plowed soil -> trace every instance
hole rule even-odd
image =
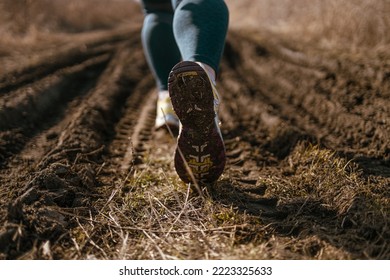
[[[224,174],[215,185],[205,187],[201,193],[179,181],[172,166],[175,139],[168,133],[154,130],[155,104],[155,85],[142,53],[139,26],[82,36],[63,45],[34,51],[34,60],[22,58],[0,75],[0,250],[2,259],[83,259],[87,258],[174,259],[238,258],[303,259],[390,259],[390,52],[359,54],[326,51],[267,33],[229,30],[218,85],[222,98],[221,112],[222,128],[228,154],[228,163]]]

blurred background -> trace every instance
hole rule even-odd
[[[231,15],[231,25],[241,28],[261,28],[293,37],[304,42],[316,43],[323,47],[330,47],[335,46],[355,49],[362,47],[372,47],[381,46],[390,42],[390,0],[384,0],[267,0],[225,0],[231,7],[230,11]]]
[[[322,47],[340,47],[354,50],[367,47],[371,48],[387,46],[390,42],[390,0],[247,0],[226,0],[230,9],[231,21],[230,28],[238,28],[264,30],[288,36],[306,43],[315,43]],[[14,0],[0,0],[0,42],[3,46],[24,43],[32,43],[42,40],[55,33],[70,34],[101,29],[106,29],[123,24],[128,24],[142,21],[142,11],[136,0]]]
[[[110,28],[116,25],[129,21],[134,14],[138,14],[141,11],[138,4],[131,0],[53,0],[0,0],[0,10],[1,30],[2,34],[9,32],[19,35],[24,35],[38,30],[41,32],[68,32],[72,33],[99,29]]]

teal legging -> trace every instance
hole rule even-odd
[[[207,64],[213,68],[217,74],[224,47],[228,24],[228,20],[229,14],[227,6],[223,0],[142,0],[145,15],[142,33],[142,40],[145,54],[149,65],[155,77],[159,90],[167,90],[167,81],[169,73],[175,64],[182,60],[197,61]]]

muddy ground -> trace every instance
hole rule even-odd
[[[12,59],[13,64],[0,74],[0,256],[4,259],[114,259],[118,258],[145,259],[267,258],[274,259],[390,259],[390,52],[352,54],[339,51],[330,52],[264,32],[229,30],[218,86],[222,96],[221,120],[228,156],[226,171],[216,184],[203,189],[203,196],[177,179],[172,166],[174,139],[167,133],[154,131],[155,101],[155,85],[143,56],[140,39],[140,25],[80,36],[60,46],[49,46],[30,50],[31,54]]]

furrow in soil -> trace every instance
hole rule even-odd
[[[104,162],[103,157],[107,146],[114,133],[114,125],[120,117],[124,102],[128,96],[132,94],[132,90],[140,78],[139,73],[146,67],[143,60],[139,61],[139,52],[131,52],[128,45],[122,45],[99,78],[96,84],[77,106],[68,122],[62,128],[62,132],[58,136],[56,142],[46,154],[36,160],[35,167],[29,169],[20,182],[24,185],[18,185],[18,189],[14,191],[14,198],[6,199],[11,204],[6,215],[6,220],[2,228],[0,250],[9,258],[13,258],[28,250],[43,240],[58,240],[72,225],[72,221],[61,213],[61,209],[87,207],[91,198],[97,195],[96,187],[98,187],[96,176],[99,169]]]

